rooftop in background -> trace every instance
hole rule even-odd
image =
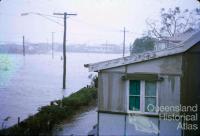
[[[193,29],[191,28],[189,29],[184,32],[180,34],[175,35],[174,37],[170,37],[169,40],[170,41],[175,42],[173,43],[177,43],[184,42],[185,41],[197,32],[199,31],[197,29]]]
[[[173,37],[170,37],[164,38],[161,40],[156,41],[155,48],[156,51],[164,50],[168,48],[175,47],[173,46],[178,46],[180,44],[184,42],[188,39],[193,35],[199,31],[200,30],[190,28],[189,29],[182,33],[178,34]]]
[[[167,40],[170,41],[166,43],[165,48],[158,50],[136,54],[131,56],[129,56],[122,58],[114,59],[112,60],[95,63],[89,64],[84,65],[84,66],[89,68],[89,71],[97,71],[111,68],[125,65],[149,60],[172,55],[184,52],[191,48],[194,45],[200,41],[200,31],[198,30],[197,30],[190,29],[185,32],[176,36],[176,37],[171,38],[170,37],[171,41]],[[171,42],[175,40],[180,42]]]

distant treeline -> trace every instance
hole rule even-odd
[[[37,53],[48,53],[46,52],[50,51],[50,46],[46,44],[29,44],[25,46],[25,49],[26,53],[30,54]],[[15,53],[19,54],[23,52],[23,47],[22,45],[14,44],[0,44],[0,53]]]
[[[66,47],[68,52],[87,52],[104,53],[122,53],[122,46],[113,44],[109,44],[91,45],[89,46],[85,44],[75,44],[73,45],[67,45]],[[39,43],[35,44],[31,43],[27,43],[25,46],[25,50],[27,54],[47,53],[48,53],[52,51],[52,46],[51,44],[43,43]],[[13,43],[14,44],[9,43],[11,44],[0,44],[0,53],[15,53],[19,54],[23,52],[23,47],[22,45]],[[56,52],[62,52],[63,46],[64,45],[60,44],[56,43],[55,45],[54,43],[53,50]],[[126,48],[127,52],[129,52],[128,49],[130,47],[128,47]]]

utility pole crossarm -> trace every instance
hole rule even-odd
[[[53,15],[64,15],[64,13],[53,13]]]
[[[68,14],[67,12],[67,15],[72,15],[76,16],[78,14]]]
[[[53,13],[53,15],[72,15],[76,16],[78,14],[73,13],[69,13],[69,14],[66,12],[62,13]]]

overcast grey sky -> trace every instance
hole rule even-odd
[[[34,12],[51,15],[55,12],[63,12],[76,13],[79,15],[68,18],[68,24],[67,37],[68,43],[85,43],[93,45],[106,42],[111,43],[121,44],[123,39],[123,33],[119,30],[122,30],[124,26],[130,31],[127,34],[127,44],[134,41],[135,37],[140,37],[146,28],[145,19],[157,19],[161,8],[173,8],[177,6],[181,7],[183,9],[193,9],[200,6],[196,0],[2,0],[0,3],[0,41],[11,42],[16,42],[20,43],[23,35],[25,35],[27,41],[32,42],[51,42],[51,32],[55,32],[55,38],[56,42],[62,43],[62,35],[63,27],[40,16],[31,14],[27,16],[22,16],[19,14],[29,12]],[[57,18],[51,18],[54,20],[62,24],[63,24],[63,19]]]

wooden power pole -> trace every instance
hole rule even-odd
[[[120,32],[123,32],[123,55],[121,56],[125,57],[125,50],[126,38],[126,32],[128,32],[125,27],[124,27],[123,31]]]
[[[52,32],[52,60],[54,57],[54,32]]]
[[[54,15],[60,15],[64,16],[64,28],[63,43],[63,89],[67,88],[66,87],[66,36],[67,24],[67,20],[66,20],[68,16],[74,16],[78,14],[69,14],[66,12],[62,13],[54,13]]]
[[[124,32],[123,41],[123,58],[125,55],[125,43],[126,33],[125,26],[124,29],[123,34]]]
[[[23,35],[23,56],[25,56],[25,37]]]

